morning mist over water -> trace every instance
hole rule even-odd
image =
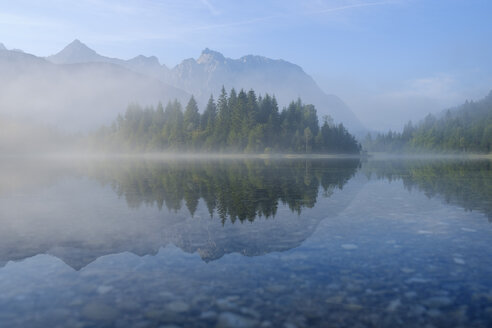
[[[350,1],[264,2],[233,3],[219,0],[166,2],[115,1],[0,4],[0,231],[0,326],[15,327],[491,327],[492,323],[492,246],[492,112],[491,47],[484,42],[491,30],[489,4],[481,1],[420,3],[412,0],[380,2]]]

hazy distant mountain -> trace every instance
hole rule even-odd
[[[0,42],[0,50],[7,50],[7,49],[2,42],[1,44]]]
[[[46,59],[51,62],[57,64],[64,64],[87,63],[96,62],[117,63],[121,60],[105,57],[98,54],[80,41],[76,39],[55,55],[49,56]]]
[[[172,69],[160,64],[156,57],[139,56],[129,60],[124,60],[102,56],[79,41],[75,40],[58,53],[47,58],[50,62],[60,64],[89,63],[109,63],[119,65],[143,74],[151,76],[194,95],[203,109],[211,93],[217,98],[223,85],[228,91],[232,88],[241,89],[253,89],[262,94],[269,93],[275,95],[281,106],[285,106],[291,101],[301,97],[304,102],[315,104],[320,117],[327,114],[331,116],[338,122],[343,122],[352,132],[359,132],[365,130],[356,117],[340,98],[324,93],[312,78],[303,71],[301,67],[283,60],[275,60],[264,57],[248,55],[237,59],[226,58],[220,53],[206,48],[198,59],[187,59]]]
[[[259,56],[248,55],[237,59],[226,58],[218,52],[205,49],[197,60],[187,59],[170,70],[155,57],[140,56],[127,60],[103,56],[76,39],[55,55],[43,58],[11,50],[0,44],[0,69],[2,73],[0,77],[0,114],[14,114],[21,117],[28,117],[68,128],[86,129],[110,122],[118,113],[122,113],[130,102],[137,102],[143,105],[153,105],[160,101],[164,103],[175,98],[185,103],[191,94],[195,95],[202,110],[211,93],[217,98],[221,88],[252,89],[261,94],[269,93],[275,95],[280,105],[284,106],[299,97],[306,103],[311,103],[316,106],[319,116],[330,115],[338,122],[342,122],[355,134],[365,130],[352,112],[338,97],[324,93],[312,78],[303,71],[301,67],[283,60],[275,60]]]
[[[155,56],[148,57],[141,55],[138,56],[129,60],[125,60],[107,57],[100,55],[95,51],[83,43],[76,39],[55,55],[46,57],[47,60],[55,64],[69,64],[92,63],[108,63],[122,66],[130,69],[136,72],[148,75],[157,78],[162,81],[166,81],[166,77],[169,73],[169,69],[165,65],[161,65]]]
[[[248,55],[235,60],[225,57],[218,52],[205,49],[197,60],[187,59],[171,70],[169,83],[195,95],[202,104],[206,102],[211,93],[217,96],[224,85],[228,89],[233,87],[237,89],[252,89],[263,94],[267,93],[275,95],[281,106],[285,106],[291,101],[300,97],[306,103],[311,103],[316,106],[319,116],[330,115],[338,122],[342,122],[353,131],[365,130],[356,117],[340,98],[324,93],[312,78],[303,71],[301,67],[283,60],[275,60],[264,57]]]
[[[85,63],[69,64],[54,64],[42,58],[20,52],[5,50],[0,50],[0,114],[6,115],[18,118],[27,118],[71,130],[94,128],[106,123],[113,121],[118,114],[124,112],[129,103],[137,102],[143,105],[154,105],[161,101],[165,103],[176,98],[183,102],[187,101],[190,95],[159,80],[144,74],[137,73],[120,65],[108,62],[94,61],[99,55],[80,44],[74,43],[68,51],[74,58],[85,59]],[[141,61],[135,60],[132,65],[138,66]]]

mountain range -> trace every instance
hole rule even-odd
[[[235,59],[226,58],[220,53],[206,48],[197,59],[186,59],[173,68],[169,68],[153,56],[149,57],[141,55],[128,60],[102,56],[79,40],[75,40],[56,54],[44,58],[12,50],[0,44],[0,70],[3,72],[0,77],[0,105],[4,114],[31,118],[70,129],[90,129],[110,122],[118,113],[122,113],[129,103],[136,102],[142,105],[154,105],[159,101],[166,103],[170,100],[177,99],[185,105],[191,95],[195,96],[202,109],[212,93],[216,99],[223,85],[228,91],[232,88],[249,90],[253,89],[260,94],[268,93],[275,95],[281,107],[300,97],[305,103],[311,103],[316,106],[319,116],[330,115],[335,121],[344,123],[351,132],[359,133],[365,130],[361,123],[340,98],[325,93],[307,73],[299,66],[280,59],[276,60],[264,57],[250,55]]]

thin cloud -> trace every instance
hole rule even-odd
[[[396,2],[394,1],[378,1],[380,2],[359,3],[354,4],[335,7],[317,10],[310,11],[306,12],[306,14],[311,15],[316,14],[331,13],[335,12],[346,11],[352,9],[360,8],[364,7],[379,6],[394,4]]]
[[[123,41],[152,40],[172,40],[183,39],[182,42],[185,42],[186,37],[191,33],[200,31],[204,31],[217,29],[221,30],[234,27],[251,25],[259,22],[281,17],[281,15],[273,15],[271,16],[259,17],[257,18],[229,23],[217,24],[200,25],[185,27],[175,26],[167,28],[165,33],[154,33],[128,34],[124,36],[120,35],[110,35],[106,34],[103,36],[93,36],[100,41]],[[190,40],[190,45],[193,44]]]
[[[419,78],[407,81],[400,89],[386,94],[387,97],[396,98],[421,97],[425,97],[433,99],[437,101],[453,101],[460,98],[457,94],[457,79],[451,75],[447,74],[441,74],[439,75]]]
[[[221,12],[218,10],[217,10],[215,6],[213,6],[209,0],[200,0],[202,4],[204,4],[212,14],[216,16],[220,14]]]
[[[112,14],[137,15],[145,12],[145,6],[140,6],[136,4],[135,5],[131,5],[127,3],[116,2],[112,1],[94,0],[88,0],[88,4],[92,5],[92,11],[96,7],[101,11],[106,12]]]
[[[48,20],[22,15],[13,14],[9,13],[0,13],[0,25],[22,26],[39,27],[47,27],[51,28],[64,26],[61,24],[52,20]]]

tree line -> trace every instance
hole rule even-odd
[[[199,112],[197,103],[192,95],[183,111],[182,105],[176,100],[167,104],[165,108],[160,102],[156,107],[142,107],[137,104],[129,105],[124,115],[120,115],[110,127],[101,128],[95,135],[96,144],[111,150],[136,151],[172,151],[177,150],[261,153],[280,152],[305,153],[360,153],[361,146],[342,124],[334,124],[330,117],[325,117],[320,125],[315,107],[309,104],[305,104],[299,99],[280,111],[275,97],[268,95],[257,97],[253,90],[236,92],[233,88],[228,94],[223,87],[221,93],[216,102],[212,95],[203,113]]]
[[[405,126],[402,132],[395,132],[389,131],[388,133],[378,134],[373,138],[369,133],[363,143],[365,148],[371,151],[387,151],[391,152],[418,151],[461,152],[469,152],[492,153],[492,90],[488,96],[477,102],[467,101],[462,105],[452,110],[448,110],[439,117],[430,114],[422,121],[416,125],[409,121]]]

